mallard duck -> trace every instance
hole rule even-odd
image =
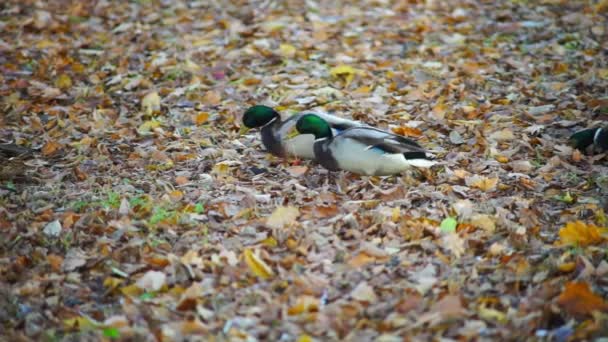
[[[328,123],[318,115],[312,114],[305,114],[299,118],[296,124],[296,132],[290,135],[305,134],[311,134],[315,136],[314,148],[315,158],[322,166],[331,171],[345,170],[364,175],[375,176],[394,175],[412,166],[427,168],[437,163],[430,160],[425,151],[419,144],[405,137],[370,127],[353,127],[334,135]]]
[[[283,122],[279,113],[270,107],[262,105],[256,105],[251,107],[244,113],[243,120],[243,125],[240,133],[242,134],[250,129],[261,127],[261,135],[262,141],[267,151],[279,157],[283,157],[291,155],[307,159],[314,159],[314,154],[313,150],[314,138],[312,134],[302,134],[292,138],[287,138],[288,133],[294,130],[295,123],[305,114],[296,114],[291,116]],[[361,126],[361,123],[331,115],[318,113],[318,115],[324,119],[334,131],[339,132],[351,127]]]
[[[608,126],[582,130],[573,134],[570,138],[571,144],[576,148],[584,152],[589,146],[593,145],[595,151],[599,152],[608,151]]]

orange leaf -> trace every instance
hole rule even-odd
[[[404,126],[400,126],[392,129],[393,132],[400,135],[412,137],[419,137],[422,135],[422,131],[420,130],[421,129]]]
[[[349,260],[348,263],[351,267],[358,268],[374,262],[376,261],[376,258],[367,254],[362,252],[358,254],[354,257]]]
[[[577,316],[591,315],[592,311],[604,311],[608,310],[608,303],[605,302],[602,297],[595,295],[590,289],[588,284],[584,282],[571,282],[566,284],[564,290],[557,299],[557,304],[567,311],[570,315]]]
[[[55,141],[51,140],[52,141],[49,141],[43,146],[41,151],[42,151],[43,156],[48,157],[53,155],[57,153],[62,147],[63,146]]]
[[[58,272],[62,269],[61,268],[63,261],[63,257],[62,257],[58,255],[51,254],[47,255],[47,260],[49,263],[54,272]]]
[[[205,112],[201,112],[196,115],[194,121],[197,126],[200,125],[201,125],[207,122],[209,117],[209,113]]]
[[[187,177],[183,176],[177,176],[175,179],[176,184],[179,185],[184,185],[188,183],[189,181],[189,179]]]
[[[603,241],[605,239],[601,235],[607,229],[598,227],[592,224],[587,224],[581,221],[577,221],[573,222],[568,222],[565,227],[561,228],[559,232],[560,240],[561,244],[568,245],[587,246],[597,244]]]
[[[297,315],[306,312],[314,312],[318,311],[319,305],[319,301],[316,297],[310,296],[304,295],[306,296],[301,296],[297,298],[296,304],[288,308],[288,315]]]

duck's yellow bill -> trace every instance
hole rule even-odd
[[[291,139],[301,134],[299,132],[294,126],[286,135],[286,139]]]
[[[239,134],[240,135],[242,135],[247,133],[247,132],[251,129],[243,125],[240,127]]]

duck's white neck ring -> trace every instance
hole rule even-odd
[[[275,117],[268,122],[268,123],[261,127],[265,127],[268,126],[272,124],[278,119],[279,119],[279,117]]]
[[[598,143],[598,139],[601,132],[602,132],[602,128],[598,128],[594,135],[594,136],[593,140],[596,145]]]

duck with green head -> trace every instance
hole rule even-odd
[[[289,132],[293,131],[297,122],[304,114],[295,114],[283,121],[279,113],[270,107],[262,105],[256,105],[251,107],[244,113],[241,134],[253,128],[261,128],[261,134],[262,142],[268,152],[280,157],[285,157],[289,155],[307,159],[314,159],[314,155],[313,148],[314,138],[312,134],[303,134],[289,138]],[[354,121],[327,114],[317,114],[325,119],[332,130],[337,131],[341,131],[351,127],[361,126],[361,123]]]
[[[353,127],[343,131],[336,135],[332,131],[329,125],[323,118],[313,114],[305,114],[298,119],[296,126],[297,132],[293,134],[312,134],[315,139],[313,150],[317,161],[328,170],[333,171],[344,170],[368,176],[381,176],[397,174],[413,166],[427,168],[436,163],[430,160],[425,150],[417,143],[405,137],[370,127]]]
[[[589,146],[593,146],[594,151],[600,152],[608,151],[608,126],[582,130],[574,134],[570,137],[570,141],[573,146],[581,151],[585,151]]]

